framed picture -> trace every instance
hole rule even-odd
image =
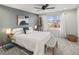
[[[18,21],[18,25],[29,25],[29,16],[17,16]]]

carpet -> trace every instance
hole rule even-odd
[[[15,46],[16,47],[10,48],[12,49],[5,50],[1,48],[0,49],[0,55],[28,55],[25,51]]]

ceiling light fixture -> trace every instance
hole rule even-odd
[[[66,9],[68,8],[63,8]]]

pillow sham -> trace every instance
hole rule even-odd
[[[27,34],[32,33],[34,31],[32,30],[26,30]]]
[[[14,34],[18,32],[23,32],[23,29],[21,28],[16,28],[12,30],[13,35]]]
[[[25,34],[21,31],[19,31],[14,34],[14,35],[23,34]]]

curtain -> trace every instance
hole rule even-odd
[[[38,19],[37,20],[37,28],[40,32],[42,29],[42,18],[38,15],[37,14]]]
[[[66,17],[65,13],[62,13],[60,17],[60,37],[66,37]]]

